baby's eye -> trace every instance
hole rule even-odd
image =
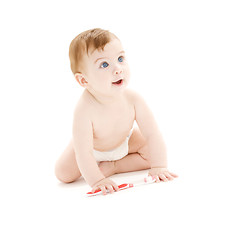
[[[121,62],[125,61],[124,60],[124,58],[125,57],[122,56],[118,57],[118,61]]]
[[[110,65],[106,62],[103,62],[100,66],[102,68],[106,68]]]

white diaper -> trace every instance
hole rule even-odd
[[[129,134],[123,143],[118,147],[112,150],[108,151],[102,152],[95,150],[93,150],[93,154],[97,162],[106,161],[113,161],[118,160],[124,157],[128,154],[128,142],[131,135],[133,131],[133,129],[132,128]]]

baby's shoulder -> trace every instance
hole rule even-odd
[[[138,99],[142,98],[142,97],[139,93],[132,89],[126,89],[125,92],[125,96],[127,97],[128,101],[129,101],[134,104]]]
[[[74,110],[74,114],[77,114],[88,115],[92,112],[93,108],[93,104],[92,100],[90,96],[84,92],[80,97],[76,105]]]

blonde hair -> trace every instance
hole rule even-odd
[[[88,54],[88,52],[90,48],[94,51],[94,50],[98,49],[104,50],[105,45],[110,42],[113,38],[117,38],[115,35],[107,30],[104,30],[99,28],[95,28],[83,32],[76,36],[72,41],[69,48],[69,53],[70,63],[71,69],[73,73],[74,74],[81,71],[84,67],[82,63],[83,57],[84,54]]]

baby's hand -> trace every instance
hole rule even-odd
[[[99,189],[102,191],[103,195],[106,195],[107,193],[106,189],[107,191],[108,189],[110,193],[113,193],[115,191],[119,191],[118,185],[108,178],[105,178],[96,183],[94,185],[92,188],[92,192],[94,192]]]
[[[173,180],[175,178],[179,176],[173,173],[169,172],[167,168],[151,168],[149,171],[148,175],[152,176],[156,181],[156,182],[165,181]]]

